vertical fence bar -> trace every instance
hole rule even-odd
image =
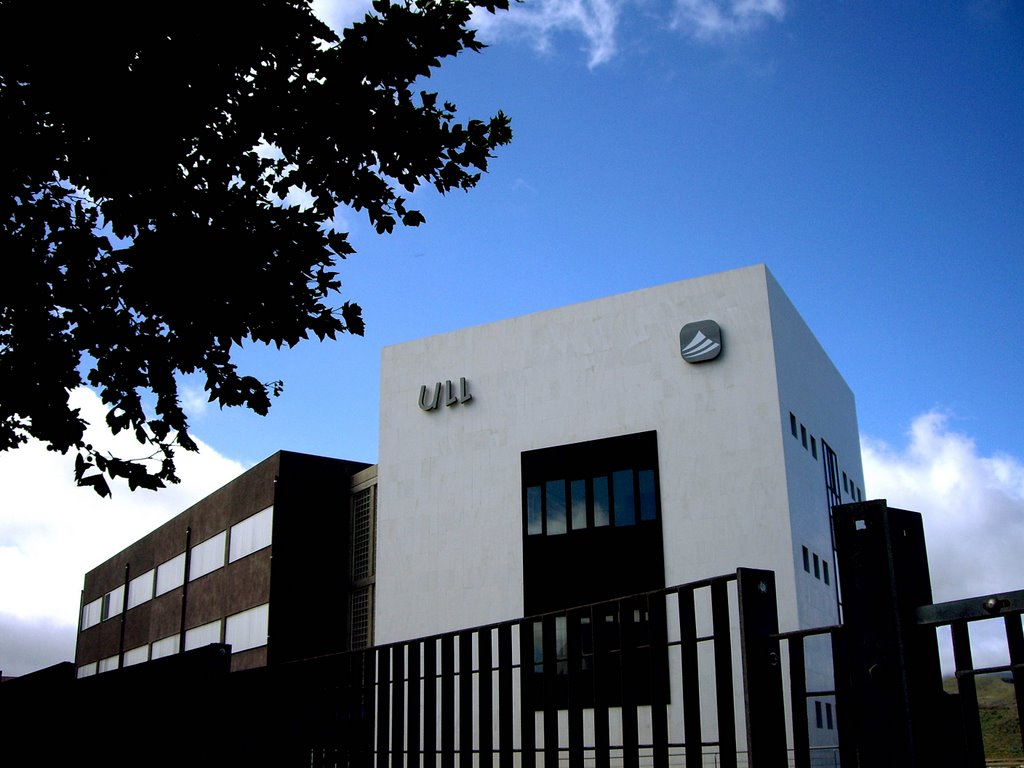
[[[964,731],[965,745],[965,765],[970,768],[979,768],[985,765],[984,747],[981,734],[980,715],[975,677],[973,673],[973,661],[967,621],[957,621],[950,625],[961,717]]]
[[[441,636],[441,768],[454,768],[455,748],[455,680],[454,657],[454,636],[450,634]]]
[[[568,744],[569,768],[584,768],[584,732],[583,727],[584,685],[581,622],[584,614],[578,610],[567,613],[566,622],[566,639],[568,670]]]
[[[499,768],[512,768],[514,759],[513,722],[514,724],[512,624],[504,624],[498,627],[498,674],[499,696],[498,706],[499,712]]]
[[[669,678],[667,636],[666,595],[658,594],[650,597],[648,601],[649,619],[649,636],[650,676],[653,757],[653,768],[668,768],[668,709]]]
[[[408,657],[406,666],[408,683],[407,699],[407,768],[419,768],[421,760],[420,729],[421,700],[420,695],[420,654],[421,642],[413,641],[408,644]]]
[[[375,743],[375,703],[376,687],[375,666],[376,651],[371,648],[360,653],[360,668],[362,676],[360,699],[358,706],[362,721],[360,748],[362,755],[361,765],[371,765]]]
[[[807,711],[807,698],[804,641],[802,636],[788,638],[790,691],[792,722],[792,730],[795,768],[810,768],[809,733]]]
[[[392,655],[391,666],[392,681],[391,686],[391,768],[403,768],[404,762],[404,752],[405,682],[404,645],[394,645],[391,650]]]
[[[376,741],[376,762],[377,768],[388,768],[388,738],[390,691],[390,651],[386,648],[376,649],[377,665],[377,679],[376,692],[377,696]]]
[[[437,758],[437,638],[430,638],[424,641],[423,648],[423,758],[424,768],[436,768]]]
[[[836,711],[836,728],[838,739],[840,762],[842,766],[855,766],[857,757],[857,749],[854,736],[857,731],[854,721],[855,711],[853,704],[854,695],[851,679],[849,651],[846,647],[847,635],[841,627],[831,630],[830,637],[831,643]]]
[[[611,697],[610,693],[614,672],[613,662],[609,650],[609,624],[606,620],[608,610],[592,606],[590,610],[594,649],[593,654],[594,678],[594,729],[595,763],[596,768],[610,768],[610,745],[608,704]]]
[[[677,594],[679,631],[680,637],[681,681],[683,718],[686,764],[687,768],[701,768],[703,752],[700,703],[700,690],[694,591],[693,587],[680,588]]]
[[[778,630],[778,615],[774,573],[766,570],[740,568],[737,572],[737,591],[740,625],[740,640],[742,659],[744,700],[746,716],[748,761],[753,768],[777,767],[786,768],[787,762],[785,730],[786,726],[779,643],[776,637]]]
[[[712,582],[710,587],[712,608],[713,644],[715,663],[716,697],[718,726],[719,757],[722,768],[737,768],[737,750],[731,644],[727,581],[719,579]]]
[[[478,674],[478,742],[479,760],[481,768],[493,766],[493,674],[492,651],[492,629],[486,628],[478,631],[477,638]]]
[[[473,758],[473,714],[474,710],[473,693],[473,666],[472,659],[473,637],[471,631],[464,631],[459,633],[459,661],[458,665],[459,715],[458,729],[459,737],[459,762],[460,768],[472,768]]]
[[[630,600],[619,600],[618,605],[619,631],[620,641],[619,649],[620,663],[621,717],[623,760],[624,768],[639,768],[639,757],[637,707],[637,657],[638,629],[634,620],[635,613],[634,602]]]
[[[542,623],[543,717],[544,766],[557,766],[559,754],[558,723],[558,712],[559,704],[556,693],[559,683],[557,670],[556,616],[548,615],[543,618]]]
[[[524,768],[536,768],[536,745],[534,703],[535,699],[536,679],[534,664],[534,620],[525,619],[519,622],[520,668],[520,689],[521,693],[520,716],[521,750],[521,763]]]
[[[1024,750],[1024,728],[1021,723],[1024,718],[1024,631],[1022,627],[1020,614],[1004,616],[1004,622],[1016,700],[1018,723],[1022,744]]]

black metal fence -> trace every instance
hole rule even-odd
[[[984,766],[975,677],[984,673],[1011,675],[1019,714],[1024,703],[1024,591],[932,605],[920,517],[876,501],[836,508],[834,518],[844,594],[844,625],[779,633],[774,573],[754,569],[603,603],[246,672],[229,673],[229,648],[216,646],[77,681],[70,663],[3,685],[0,708],[10,754],[28,764],[60,764],[99,754],[106,765],[252,765],[401,768],[611,768],[840,766]],[[967,626],[986,619],[1003,622],[1010,663],[975,669]],[[950,627],[958,693],[943,692],[936,636],[937,627]]]
[[[779,669],[774,574],[742,568],[735,574],[598,604],[277,667],[232,675],[247,691],[274,690],[274,700],[294,702],[284,711],[267,712],[265,729],[306,746],[291,755],[296,764],[319,766],[367,765],[415,768],[489,766],[639,767],[785,765],[784,707]],[[291,734],[279,733],[283,722],[292,722]]]

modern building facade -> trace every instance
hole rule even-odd
[[[766,267],[754,266],[483,325],[389,347],[383,351],[379,464],[374,466],[280,452],[86,575],[77,663],[80,676],[217,641],[233,645],[232,668],[240,669],[376,643],[382,644],[551,612],[733,572],[740,566],[775,571],[780,625],[785,630],[836,624],[839,611],[830,506],[864,499],[855,403],[850,389]],[[808,718],[823,732],[832,729],[834,703],[825,696],[808,701]],[[810,689],[826,689],[829,662],[810,654]]]
[[[85,575],[76,657],[79,678],[128,666],[214,643],[231,644],[233,671],[359,647],[367,643],[368,624],[351,625],[352,603],[365,603],[372,592],[372,560],[367,557],[373,521],[373,467],[353,462],[283,451],[276,453]],[[357,525],[349,513],[355,498],[361,511]],[[353,557],[353,541],[358,541],[359,556]],[[323,611],[325,602],[340,610]]]
[[[562,608],[728,572],[740,565],[776,571],[782,627],[825,626],[838,620],[829,504],[861,499],[863,486],[855,403],[851,391],[766,267],[757,266],[607,298],[418,340],[384,349],[382,369],[376,639],[387,642]]]

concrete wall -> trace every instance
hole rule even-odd
[[[842,382],[838,400],[832,398],[831,364],[809,334],[810,342],[798,332],[801,322],[763,266],[755,266],[431,337],[384,349],[382,366],[376,639],[385,642],[520,616],[523,612],[521,451],[648,430],[657,430],[667,585],[679,583],[750,566],[776,570],[783,626],[797,626],[794,543],[789,514],[792,492],[787,472],[788,407],[780,403],[777,355],[787,356],[785,364],[815,371],[809,398],[823,399],[843,414],[840,420],[856,442],[856,425],[849,391]],[[693,366],[679,356],[679,331],[685,323],[715,319],[723,330],[724,351],[718,359]],[[467,378],[471,401],[445,406],[426,412],[417,405],[421,387],[452,380],[456,395],[461,377]],[[823,484],[819,483],[821,510],[825,509]]]

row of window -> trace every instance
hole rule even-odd
[[[192,581],[270,545],[272,538],[273,507],[269,507],[190,548],[188,580]],[[184,585],[186,553],[182,553],[130,580],[127,585],[127,602],[124,584],[83,606],[81,625],[83,630],[120,614],[125,606],[130,609]]]
[[[791,432],[792,436],[800,440],[803,448],[809,451],[814,459],[818,460],[818,441],[813,434],[809,434],[804,424],[798,420],[794,413],[789,412]],[[843,491],[849,496],[851,501],[863,501],[862,490],[855,483],[852,477],[848,477],[847,472],[842,472]]]
[[[602,635],[602,644],[606,652],[616,654],[621,650],[619,615],[614,607],[609,607],[595,617],[597,622],[596,631]],[[555,615],[554,620],[555,674],[561,676],[568,675],[568,631],[566,615]],[[590,616],[579,616],[580,660],[580,668],[585,671],[590,670],[593,666],[595,629],[592,625]],[[633,639],[638,646],[646,644],[649,640],[650,619],[648,609],[645,607],[632,609]],[[533,634],[534,672],[541,675],[544,670],[544,622],[536,619],[533,623]]]
[[[265,645],[267,641],[268,632],[269,604],[264,604],[245,611],[186,630],[184,640],[184,651],[222,642],[231,646],[232,652],[236,653]],[[176,654],[181,646],[179,633],[123,652],[122,666],[126,667]],[[118,669],[119,655],[114,655],[79,667],[76,675],[80,678]]]
[[[816,579],[820,579],[826,584],[830,584],[829,565],[828,561],[823,557],[819,557],[819,555],[810,551],[807,546],[802,546],[803,567],[806,572],[811,573],[813,564],[813,574]]]
[[[608,526],[629,526],[641,521],[656,520],[657,513],[655,474],[653,469],[624,469],[595,477],[572,479],[557,479],[526,487],[527,535],[558,535],[584,529]]]

